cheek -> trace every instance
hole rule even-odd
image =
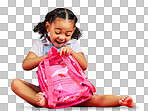
[[[52,40],[57,38],[57,35],[52,33],[50,33],[50,39],[52,39]]]
[[[70,37],[68,38],[66,38],[66,42],[67,42],[72,38]]]

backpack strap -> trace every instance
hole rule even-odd
[[[79,80],[79,83],[84,85],[87,86],[88,86],[89,90],[93,92],[93,93],[96,92],[95,89],[91,83],[80,75],[69,61],[67,58],[61,57],[70,70],[74,72],[74,74],[80,78],[81,78],[82,81]],[[70,58],[69,57],[69,59],[70,59]],[[73,73],[72,72],[72,74],[73,74]]]
[[[88,87],[91,92],[92,90],[92,93],[95,93],[96,92],[96,88],[92,85],[92,83],[87,80],[85,81],[84,81],[80,84],[84,84],[83,85]]]
[[[44,59],[45,68],[45,72],[47,76],[48,74],[47,79],[48,77],[48,92],[49,92],[51,93],[48,93],[47,98],[48,96],[48,104],[49,108],[54,108],[56,106],[57,100],[59,93],[59,92],[53,89],[52,78],[51,77],[49,64],[49,60],[48,59]]]

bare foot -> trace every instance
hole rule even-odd
[[[134,103],[132,97],[128,95],[124,97],[120,100],[119,99],[119,104],[123,106],[125,106],[133,108],[134,107]]]
[[[47,101],[44,94],[45,93],[39,92],[40,93],[36,94],[36,98],[38,98],[36,100],[38,105],[42,107],[46,107],[47,109],[48,105]]]

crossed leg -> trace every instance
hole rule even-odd
[[[16,78],[12,81],[11,86],[12,91],[32,105],[36,107],[40,107],[38,106],[44,107],[48,107],[47,104],[47,102],[43,93],[41,93],[41,89],[39,87],[27,82]],[[125,96],[125,97],[113,95],[98,95],[94,94],[89,100],[80,104],[76,105],[77,106],[95,107],[114,107],[121,106],[134,107],[134,103],[132,97],[130,96]]]
[[[85,107],[83,106],[90,107],[115,107],[123,105],[124,106],[130,107],[134,107],[134,103],[132,97],[130,96],[125,96],[125,97],[114,95],[97,95],[95,94],[91,97],[92,98],[80,104],[74,106],[78,107],[82,107],[80,106]],[[48,107],[47,103],[47,99],[46,101],[44,94],[40,92],[41,93],[39,93],[35,96],[37,96],[37,101],[39,106],[46,107]]]
[[[11,88],[13,92],[29,103],[34,106],[37,107],[39,107],[36,101],[37,97],[36,99],[36,94],[40,92],[41,92],[41,91],[40,87],[37,86],[27,82],[17,78],[13,80],[11,84]]]
[[[130,96],[125,96],[125,97],[114,95],[98,95],[94,94],[91,98],[91,99],[83,103],[82,103],[75,106],[83,106],[98,107],[117,107],[122,105],[123,106],[132,107],[130,108],[134,107],[134,103],[132,97]]]

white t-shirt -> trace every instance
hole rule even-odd
[[[36,40],[31,49],[30,48],[30,52],[34,52],[38,57],[41,56],[43,56],[43,44],[41,40]],[[72,48],[76,53],[81,52],[82,52],[81,48],[79,44],[76,39],[71,39],[73,40],[68,41],[68,45],[67,46]],[[50,44],[52,44],[51,41]]]

